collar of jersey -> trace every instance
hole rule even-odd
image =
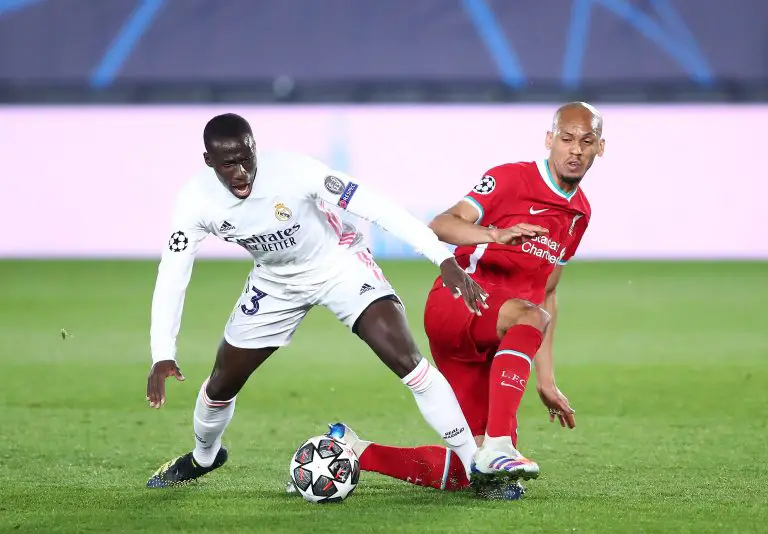
[[[578,185],[574,190],[569,193],[566,192],[559,187],[551,174],[547,159],[541,161],[537,161],[537,165],[540,175],[548,187],[559,196],[569,201],[575,195],[578,190]]]

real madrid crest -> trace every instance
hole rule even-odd
[[[280,221],[286,221],[290,219],[292,215],[292,211],[286,206],[282,203],[278,202],[275,206],[275,217]]]

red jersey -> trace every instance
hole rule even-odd
[[[506,164],[490,169],[464,199],[478,210],[477,224],[503,229],[519,223],[535,224],[548,229],[549,233],[517,246],[492,243],[473,246],[459,246],[455,252],[456,261],[482,285],[483,281],[515,289],[521,298],[540,304],[544,301],[546,281],[556,265],[564,265],[575,253],[589,223],[591,209],[585,195],[579,187],[568,194],[559,188],[551,175],[546,161]]]

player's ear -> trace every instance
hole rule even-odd
[[[207,152],[204,152],[203,155],[204,160],[207,166],[212,168],[213,166],[210,156]]]
[[[545,146],[547,150],[551,150],[552,148],[553,138],[553,134],[551,131],[547,131],[545,138]]]
[[[601,157],[602,157],[604,153],[605,141],[606,140],[602,139],[599,141],[598,156]]]

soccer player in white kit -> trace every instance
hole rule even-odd
[[[194,410],[195,449],[162,465],[146,483],[151,488],[175,486],[189,482],[225,464],[228,455],[220,440],[234,413],[236,397],[252,372],[277,349],[288,344],[304,316],[312,306],[325,306],[368,345],[411,391],[424,418],[469,469],[476,445],[455,396],[445,377],[420,354],[406,321],[401,301],[371,256],[362,236],[351,224],[340,221],[337,210],[343,209],[378,225],[409,244],[439,267],[446,284],[475,313],[481,313],[487,295],[457,264],[452,254],[425,224],[374,190],[306,155],[290,153],[264,153],[257,151],[249,123],[237,114],[223,114],[210,119],[204,130],[206,169],[183,186],[177,198],[169,242],[162,254],[152,301],[150,330],[152,365],[147,384],[147,399],[151,407],[160,408],[165,402],[165,378],[185,379],[176,362],[176,343],[186,291],[190,279],[195,255],[208,233],[245,248],[254,257],[254,266],[226,325],[211,375],[202,384]]]

